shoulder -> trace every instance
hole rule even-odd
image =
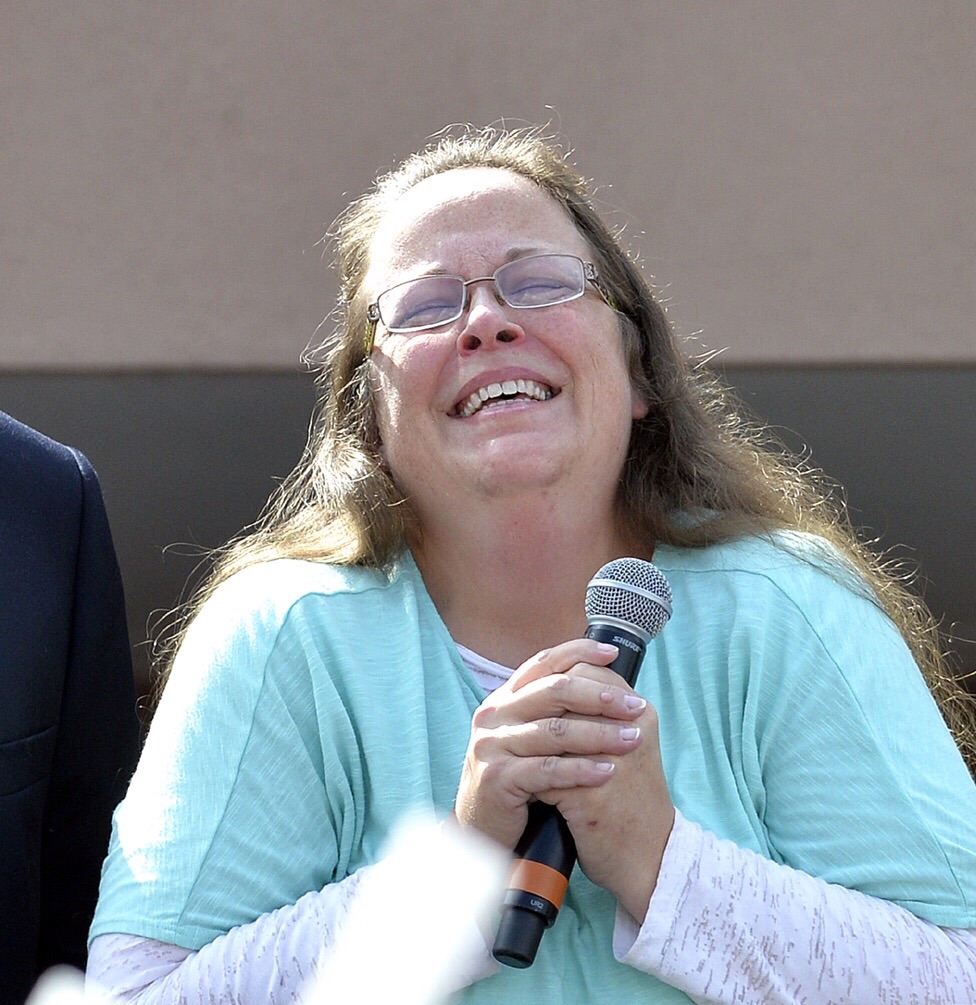
[[[88,460],[80,451],[57,441],[0,411],[0,485],[5,486],[8,495],[22,495],[30,498],[41,497],[49,502],[52,495],[79,499],[86,488],[99,493],[97,477]]]
[[[236,573],[219,585],[200,613],[211,612],[222,618],[232,610],[263,611],[274,620],[283,621],[296,605],[310,599],[315,599],[355,605],[363,599],[372,604],[391,592],[401,591],[410,577],[402,562],[388,569],[342,565],[299,559],[276,559],[255,564]]]
[[[45,467],[77,468],[80,455],[76,450],[45,435],[0,410],[0,458],[5,465],[28,468]]]
[[[843,566],[845,561],[837,550],[822,537],[804,532],[783,530],[764,535],[753,535],[736,538],[701,548],[679,548],[661,545],[654,558],[674,568],[708,570],[734,570],[758,572],[764,574],[772,570],[795,568],[798,563],[810,563],[831,570]]]
[[[799,732],[817,729],[867,731],[895,748],[899,741],[888,735],[897,725],[913,720],[919,736],[924,728],[928,743],[941,744],[955,757],[936,706],[903,635],[844,557],[821,538],[793,533],[766,538],[747,538],[699,550],[660,549],[659,563],[672,586],[674,613],[654,656],[695,702],[708,700],[720,709],[736,708],[734,719],[744,722],[752,715],[753,731],[767,744],[797,745]]]
[[[175,655],[155,717],[167,725],[162,732],[178,731],[206,708],[212,721],[246,723],[262,708],[283,707],[312,709],[322,689],[334,690],[334,682],[354,676],[363,659],[364,639],[374,648],[376,636],[396,639],[401,633],[410,605],[403,601],[408,574],[399,566],[389,571],[335,565],[307,560],[283,559],[253,564],[222,582],[194,615]],[[270,694],[278,695],[269,705],[267,699]]]
[[[418,575],[411,561],[401,560],[388,569],[337,565],[309,560],[279,559],[255,564],[238,572],[220,584],[197,612],[182,643],[181,652],[236,652],[268,653],[285,639],[301,635],[322,647],[330,638],[351,636],[358,629],[370,631],[401,618],[413,606],[408,598],[419,593]]]
[[[675,613],[665,634],[697,651],[703,648],[734,654],[742,667],[754,672],[761,663],[767,663],[777,676],[798,665],[800,654],[852,674],[858,666],[867,672],[880,663],[902,666],[905,674],[915,677],[918,673],[903,636],[881,606],[868,584],[858,575],[847,559],[821,537],[790,532],[764,538],[749,537],[697,550],[661,548],[656,560],[671,585]]]
[[[904,708],[912,708],[919,722],[924,712],[934,732],[942,728],[932,697],[901,632],[844,557],[821,538],[791,533],[765,539],[749,538],[699,550],[660,549],[661,569],[671,582],[675,613],[661,637],[660,657],[684,668],[690,679],[709,682],[706,690],[763,710],[764,716],[778,714],[787,732],[807,715],[810,722],[832,717],[838,722],[850,722],[851,709],[870,709],[876,719],[905,722]]]
[[[54,580],[71,581],[80,548],[95,547],[102,550],[110,540],[102,495],[96,474],[83,454],[0,412],[0,549],[5,557],[5,574],[18,576],[24,584]]]
[[[665,574],[692,592],[703,590],[731,592],[803,607],[829,602],[848,603],[874,600],[872,590],[846,558],[824,538],[802,532],[782,531],[765,537],[753,536],[741,538],[699,549],[660,548],[654,560]]]

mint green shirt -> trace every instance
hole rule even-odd
[[[281,560],[249,569],[223,585],[194,622],[178,657],[129,793],[116,814],[92,935],[125,932],[193,948],[376,861],[388,833],[404,812],[419,805],[447,811],[453,803],[473,713],[483,697],[431,602],[412,559],[405,555],[392,574]],[[659,711],[663,760],[674,800],[683,814],[716,834],[809,874],[892,901],[941,926],[976,927],[976,789],[902,640],[877,607],[825,572],[815,540],[784,534],[794,554],[753,539],[695,551],[660,548],[654,559],[673,587],[675,615],[650,647],[637,686]],[[505,969],[461,993],[464,1001],[606,1001],[687,1002],[686,996],[613,958],[611,946],[615,901],[576,870],[564,905],[532,969]]]

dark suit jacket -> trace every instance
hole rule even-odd
[[[0,412],[0,1004],[22,1003],[41,972],[57,962],[84,968],[88,929],[95,904],[101,864],[107,850],[111,812],[123,794],[137,754],[138,725],[121,579],[96,474],[83,455],[44,437]]]

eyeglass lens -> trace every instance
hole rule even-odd
[[[377,304],[384,325],[391,331],[417,331],[450,323],[460,317],[464,310],[467,285],[492,279],[499,295],[506,304],[514,308],[525,308],[553,306],[582,296],[585,288],[584,264],[580,259],[569,255],[539,255],[518,259],[499,268],[492,277],[481,277],[466,281],[459,277],[435,275],[425,276],[399,284],[380,295]]]

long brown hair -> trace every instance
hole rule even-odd
[[[368,367],[367,291],[363,288],[373,237],[387,210],[402,194],[423,180],[457,168],[490,167],[511,171],[537,185],[564,208],[590,246],[604,287],[618,313],[634,386],[649,407],[647,417],[634,423],[629,453],[618,492],[618,516],[638,535],[677,547],[698,548],[744,535],[796,529],[823,537],[860,575],[865,591],[888,614],[908,643],[964,754],[976,765],[976,747],[969,698],[947,666],[936,624],[901,573],[874,554],[853,532],[833,488],[745,416],[729,390],[705,367],[695,365],[683,349],[649,283],[597,211],[587,185],[556,141],[535,129],[511,130],[489,127],[448,132],[380,178],[338,218],[330,236],[335,245],[340,287],[332,331],[308,357],[317,374],[320,398],[308,444],[299,463],[270,500],[258,523],[217,553],[212,574],[177,623],[180,630],[221,581],[251,564],[283,557],[384,567],[403,550],[412,517],[409,503],[380,462]]]

